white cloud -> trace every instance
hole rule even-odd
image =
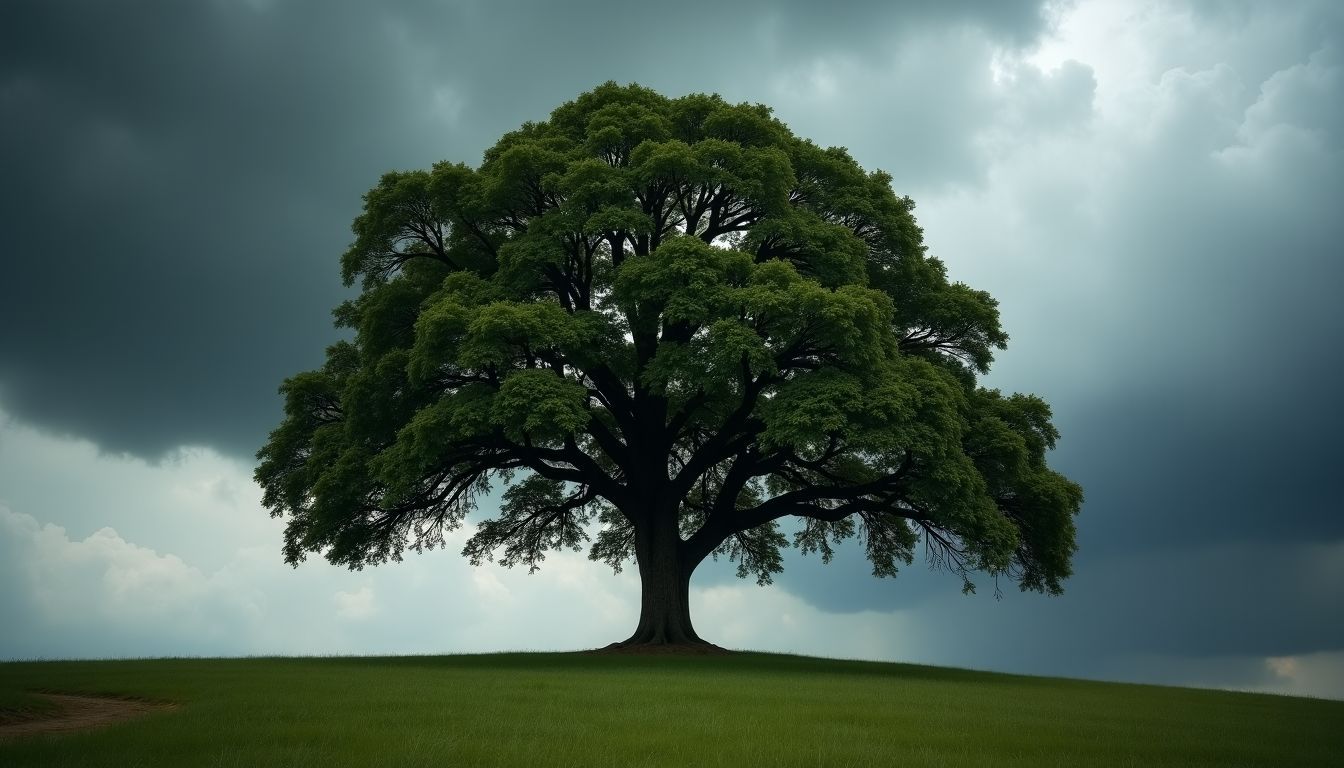
[[[1338,198],[1344,113],[1334,95],[1342,85],[1338,44],[1311,43],[1304,53],[1302,34],[1257,11],[1248,18],[1202,18],[1177,5],[1085,3],[1061,7],[1056,33],[1035,52],[999,59],[994,84],[999,112],[978,134],[985,164],[984,183],[939,189],[918,198],[918,213],[933,253],[947,260],[951,274],[998,297],[1006,329],[1013,338],[993,377],[1002,386],[1086,396],[1123,386],[1168,386],[1152,374],[1166,365],[1171,371],[1236,369],[1250,339],[1274,349],[1265,312],[1283,312],[1283,327],[1338,328],[1340,317],[1320,284],[1295,285],[1295,275],[1329,273],[1323,243],[1338,242],[1339,219],[1332,209]],[[859,161],[882,166],[877,153]]]
[[[25,560],[26,587],[42,609],[50,616],[77,613],[98,613],[108,616],[136,619],[163,613],[199,598],[207,585],[204,575],[173,555],[163,555],[124,541],[114,529],[105,527],[80,540],[71,540],[64,529],[51,524],[41,525],[33,518],[0,506],[0,529],[5,536],[25,543],[28,555]]]
[[[1273,681],[1251,689],[1268,692],[1336,699],[1344,698],[1344,649],[1291,656],[1266,658],[1263,663],[1273,677]]]
[[[368,586],[363,586],[353,591],[337,591],[333,597],[333,601],[336,606],[336,615],[341,618],[358,621],[367,619],[378,613],[373,589]]]
[[[900,661],[926,657],[927,649],[918,645],[923,633],[914,631],[917,620],[901,612],[890,613],[867,611],[843,614],[827,613],[778,588],[760,588],[750,583],[694,590],[692,597],[693,619],[700,634],[725,647],[842,658]]]
[[[0,619],[9,629],[0,645],[0,656],[43,656],[131,654],[175,654],[221,648],[230,644],[222,641],[260,614],[255,590],[237,590],[224,573],[209,576],[173,554],[166,554],[126,541],[114,528],[104,527],[83,538],[71,538],[64,529],[0,505],[0,551],[6,552],[0,567],[14,591],[2,605],[7,616]]]
[[[1340,49],[1332,44],[1318,49],[1305,61],[1277,71],[1261,85],[1256,101],[1244,110],[1244,118],[1236,128],[1237,141],[1221,150],[1218,157],[1228,164],[1255,166],[1263,176],[1278,168],[1299,169],[1310,165],[1312,158],[1332,155],[1338,160],[1344,133],[1344,109],[1321,107],[1332,103],[1344,89]]]
[[[207,448],[182,447],[157,465],[132,456],[103,454],[88,440],[54,437],[10,420],[0,405],[0,502],[15,510],[64,528],[71,537],[82,539],[111,524],[124,539],[150,549],[171,552],[205,570],[222,567],[238,548],[265,540],[278,553],[280,540],[271,536],[278,527],[259,506],[260,491],[252,481],[250,468]]]

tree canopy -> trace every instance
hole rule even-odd
[[[1058,593],[1069,572],[1082,489],[1046,465],[1058,435],[1048,405],[1036,395],[1002,393],[976,384],[1006,340],[992,296],[949,279],[943,262],[926,252],[910,198],[896,196],[888,173],[864,171],[846,152],[797,137],[763,105],[729,104],[715,94],[666,98],[646,88],[607,83],[500,138],[476,168],[444,161],[427,170],[386,173],[367,194],[341,265],[344,281],[363,290],[333,313],[354,338],[329,347],[325,365],[284,381],[285,418],[258,454],[256,476],[272,514],[287,516],[284,556],[295,565],[312,552],[354,569],[443,544],[495,482],[506,485],[497,516],[480,521],[462,551],[470,559],[537,568],[549,550],[588,547],[590,557],[618,569],[634,560],[644,583],[640,623],[628,643],[697,642],[685,597],[691,572],[708,555],[732,558],[740,575],[769,583],[789,544],[829,561],[838,542],[858,536],[877,576],[892,576],[923,547],[971,588],[975,571],[1016,581],[1022,589]]]

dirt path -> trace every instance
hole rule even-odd
[[[59,709],[48,716],[0,725],[0,739],[31,735],[88,730],[135,718],[153,712],[174,709],[177,705],[118,698],[57,694],[33,694],[54,703]]]

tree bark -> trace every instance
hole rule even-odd
[[[677,527],[676,514],[658,514],[636,529],[636,558],[641,580],[641,610],[639,622],[633,634],[620,645],[708,645],[696,633],[691,622],[689,600],[690,577],[699,560],[690,563],[685,556]]]

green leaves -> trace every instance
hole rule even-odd
[[[586,391],[582,386],[560,377],[549,371],[533,369],[513,372],[503,380],[493,404],[491,414],[492,423],[502,429],[506,436],[518,441],[529,441],[533,439],[562,437],[579,431],[588,423],[589,416],[585,408]]]
[[[671,135],[672,128],[671,121],[654,105],[646,106],[642,104],[613,102],[594,111],[587,121],[584,148],[588,154],[602,158],[612,165],[624,165],[632,150],[645,141],[663,141]]]
[[[733,141],[716,138],[707,138],[695,144],[691,149],[698,169],[695,178],[706,187],[715,187],[731,191],[733,198],[752,202],[766,213],[782,211],[787,204],[787,193],[794,180],[788,154],[782,148],[771,146],[744,146]],[[714,117],[734,110],[725,109],[714,112]]]
[[[477,168],[444,162],[426,171],[389,172],[367,193],[340,268],[348,285],[359,279],[363,292],[333,313],[356,338],[328,349],[327,365],[285,381],[285,419],[258,454],[257,478],[272,513],[288,516],[285,553],[291,563],[314,551],[351,568],[395,558],[407,547],[435,546],[467,514],[492,477],[522,477],[505,491],[499,517],[482,522],[463,552],[475,562],[494,557],[535,568],[549,548],[579,546],[590,523],[599,528],[589,556],[617,567],[638,554],[637,533],[679,527],[679,557],[692,564],[711,554],[728,556],[764,584],[782,566],[780,517],[802,519],[791,543],[828,560],[837,541],[859,536],[877,575],[892,576],[920,546],[966,581],[975,570],[1016,579],[1024,589],[1058,592],[1069,569],[1082,490],[1046,465],[1058,435],[1041,398],[980,389],[975,382],[1006,342],[993,297],[950,279],[943,263],[926,252],[910,198],[895,196],[887,173],[863,170],[844,149],[819,147],[793,135],[764,105],[734,104],[704,93],[670,100],[646,88],[606,83],[498,140]]]
[[[626,260],[617,274],[614,289],[615,302],[630,316],[646,323],[658,320],[705,325],[734,309],[734,286],[744,284],[751,267],[751,258],[743,253],[715,248],[694,237],[684,236],[667,239],[654,254]]]
[[[482,522],[461,551],[474,566],[493,558],[496,551],[502,549],[501,565],[527,564],[530,572],[536,572],[547,551],[567,548],[577,551],[588,537],[583,527],[593,512],[588,508],[592,498],[584,493],[566,496],[562,483],[532,474],[504,493],[500,517]]]
[[[806,448],[824,442],[830,435],[845,432],[852,418],[857,415],[862,399],[862,383],[858,378],[834,369],[824,369],[800,375],[782,386],[776,391],[775,396],[762,406],[759,413],[766,426],[760,438],[761,447],[766,450],[777,450],[786,447]]]
[[[494,427],[491,417],[495,394],[489,386],[482,384],[471,384],[445,395],[435,402],[419,410],[397,433],[395,442],[370,460],[371,470],[384,487],[383,507],[400,504],[419,489],[423,478],[430,476],[445,465],[461,459],[460,447],[488,436]]]
[[[500,301],[477,308],[468,322],[458,353],[458,365],[471,369],[492,368],[505,368],[521,357],[525,358],[560,347],[572,346],[577,340],[566,313],[555,304]]]
[[[352,285],[356,277],[362,277],[365,289],[387,281],[406,264],[421,260],[435,261],[449,269],[491,269],[494,256],[494,239],[475,223],[481,206],[482,189],[478,175],[462,164],[439,163],[430,171],[391,172],[383,175],[378,185],[364,195],[364,210],[351,226],[356,239],[341,258],[342,278],[346,285]]]
[[[724,105],[707,114],[702,122],[703,131],[706,136],[721,140],[726,144],[739,145],[743,147],[768,147],[782,142],[786,131],[781,124],[771,118],[771,110],[763,105],[748,106],[742,105],[735,107]]]
[[[1059,594],[1062,590],[1062,580],[1071,574],[1070,559],[1076,548],[1074,518],[1084,501],[1081,487],[1047,467],[1044,453],[1054,446],[1059,434],[1050,422],[1050,409],[1038,396],[1015,394],[1005,397],[996,390],[978,390],[972,399],[977,416],[974,429],[965,436],[965,452],[975,464],[998,508],[1021,534],[1012,562],[1021,588]]]
[[[562,243],[552,237],[537,236],[515,238],[503,244],[499,250],[499,272],[497,283],[511,295],[529,297],[538,296],[548,283],[548,273],[562,268],[566,259],[566,252]]]
[[[640,144],[632,151],[629,164],[631,181],[644,186],[658,183],[667,183],[675,185],[704,184],[710,180],[710,169],[704,165],[694,149],[683,140],[675,139],[661,142],[647,141]]]
[[[783,563],[780,551],[789,541],[780,530],[777,522],[771,522],[732,534],[712,553],[714,557],[725,556],[737,564],[736,572],[739,579],[754,576],[758,585],[763,586],[773,583],[773,575],[783,571]]]
[[[808,277],[829,288],[866,283],[867,244],[847,227],[826,221],[810,211],[794,209],[775,217],[771,217],[752,227],[743,245],[744,249],[775,258],[786,259]]]
[[[544,213],[549,202],[542,186],[544,179],[565,172],[570,144],[562,138],[538,137],[529,141],[518,137],[491,153],[479,173],[479,194],[485,211],[512,212],[519,220]]]

